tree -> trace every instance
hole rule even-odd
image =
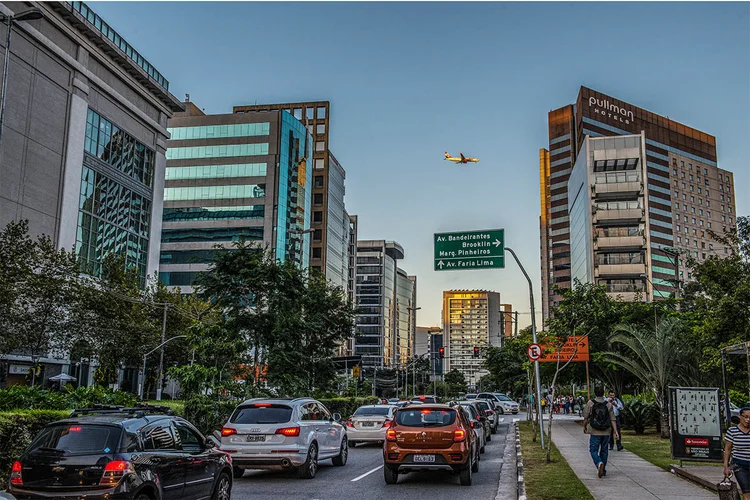
[[[20,333],[15,327],[15,321],[17,301],[23,290],[31,278],[32,272],[32,264],[35,260],[36,246],[28,234],[28,220],[10,222],[0,234],[0,329],[3,333],[0,337],[0,356],[6,355],[12,351],[21,347],[22,339]]]
[[[447,391],[450,396],[459,396],[467,391],[467,383],[464,374],[455,368],[444,374],[444,381],[447,386]]]
[[[520,332],[519,336],[505,339],[503,347],[491,347],[487,349],[483,367],[491,373],[482,379],[482,389],[489,382],[494,388],[502,392],[515,395],[527,393],[527,369],[528,359],[526,351],[532,341],[530,327]],[[485,378],[490,379],[485,383]]]

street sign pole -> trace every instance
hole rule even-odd
[[[531,315],[532,341],[535,345],[537,342],[537,336],[535,318],[535,310],[532,283],[527,273],[515,253],[511,248],[506,246],[504,249],[511,253],[527,280],[529,285]],[[541,396],[540,375],[539,360],[534,361],[536,388],[536,400],[537,410],[540,421],[540,439],[542,448],[545,448],[543,420],[541,410]]]

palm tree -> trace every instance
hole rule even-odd
[[[692,350],[684,335],[684,326],[680,319],[672,317],[666,317],[655,323],[653,328],[644,328],[639,325],[626,324],[617,326],[614,333],[609,337],[610,344],[617,344],[621,346],[620,352],[609,351],[602,354],[604,359],[626,370],[636,377],[649,389],[654,391],[657,405],[661,414],[661,435],[665,438],[669,437],[667,414],[667,390],[669,386],[693,381],[695,366]]]

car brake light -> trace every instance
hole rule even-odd
[[[386,419],[383,423],[381,428],[383,428],[390,427],[392,424],[392,419]]]
[[[485,414],[488,415],[492,415],[493,413],[493,411],[491,410],[485,410]]]
[[[81,431],[81,426],[73,426],[68,429],[70,433],[71,432],[77,432]]]
[[[288,437],[296,437],[300,435],[300,427],[289,427],[287,428],[280,428],[276,430],[275,434],[281,434]]]
[[[455,429],[454,432],[454,442],[460,442],[465,440],[466,436],[466,432],[462,429]]]
[[[392,441],[392,442],[396,441],[396,433],[395,429],[391,428],[389,428],[386,432],[386,440],[388,441]]]
[[[22,470],[22,465],[19,461],[15,461],[12,466],[11,481],[11,485],[19,485],[17,486],[23,485],[22,474],[21,476]]]
[[[425,401],[426,399],[427,398],[423,395],[418,398],[422,401]]]
[[[430,414],[431,412],[431,410],[427,409],[421,410],[421,413],[424,414]]]
[[[224,437],[232,435],[237,433],[236,429],[224,427],[221,431],[221,435]]]
[[[471,428],[475,428],[476,426],[475,427],[475,422],[471,422],[470,424]]]
[[[351,428],[355,427],[354,426],[351,420],[347,420],[346,422],[346,426]]]
[[[253,405],[255,407],[270,407],[273,406],[269,403],[258,403]]]
[[[109,462],[106,466],[99,484],[103,486],[116,486],[128,472],[133,472],[134,470],[132,464],[127,461],[118,460]]]

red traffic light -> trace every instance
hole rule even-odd
[[[474,347],[474,357],[479,357],[479,347]]]
[[[440,358],[444,358],[444,356],[445,352],[444,347],[440,347],[439,350],[439,354]]]

